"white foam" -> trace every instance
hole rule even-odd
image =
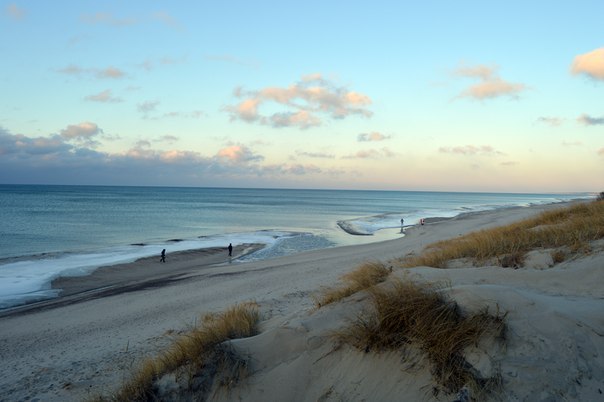
[[[173,252],[205,248],[222,247],[226,248],[230,242],[234,245],[256,243],[270,245],[274,244],[278,238],[291,236],[292,232],[272,231],[260,231],[251,233],[236,233],[172,242],[145,245],[141,246],[127,246],[109,249],[101,252],[78,254],[66,254],[55,257],[14,262],[0,265],[0,308],[6,308],[34,300],[55,297],[58,291],[51,288],[50,284],[52,280],[60,276],[79,276],[86,275],[99,267],[131,262],[144,257],[158,256],[164,247],[168,253]]]

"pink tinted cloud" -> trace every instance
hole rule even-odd
[[[604,148],[600,148],[598,151],[598,155],[603,156],[604,156]]]
[[[15,3],[11,3],[6,6],[5,11],[6,15],[10,18],[14,20],[22,20],[25,16],[25,11],[21,8],[18,7]]]
[[[239,87],[234,90],[234,95],[243,99],[236,105],[227,106],[225,110],[230,114],[231,121],[240,120],[250,123],[254,122],[275,127],[297,127],[303,129],[322,125],[325,118],[341,119],[354,115],[369,117],[373,114],[366,108],[371,104],[371,99],[366,95],[337,86],[324,78],[318,73],[302,77],[301,81],[286,87],[268,87],[255,91],[245,91]],[[285,110],[263,115],[259,110],[266,104],[278,107]]]
[[[257,155],[253,153],[251,149],[250,149],[244,145],[238,144],[233,144],[219,150],[216,156],[220,159],[228,161],[234,163],[244,163],[256,161],[260,161],[264,159],[261,155]]]
[[[599,48],[587,53],[576,56],[571,66],[571,73],[575,75],[582,74],[596,80],[604,80],[604,46],[603,48]]]
[[[97,71],[96,74],[98,78],[104,78],[117,79],[125,77],[126,74],[121,70],[114,67],[107,67],[107,68],[100,70]]]
[[[120,102],[123,100],[121,98],[115,97],[112,96],[112,90],[108,89],[96,94],[90,95],[85,97],[84,99],[88,101],[98,102],[103,103],[115,103]]]
[[[504,80],[497,75],[497,66],[476,65],[478,66],[462,66],[455,71],[455,76],[477,79],[479,82],[469,87],[457,96],[462,98],[465,97],[480,100],[492,99],[506,96],[512,98],[517,98],[520,93],[527,89],[526,85],[519,83],[514,83]]]

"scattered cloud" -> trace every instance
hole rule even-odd
[[[17,20],[22,20],[25,16],[26,14],[24,10],[16,5],[15,3],[10,3],[12,4],[8,4],[5,8],[5,13],[10,19]]]
[[[205,156],[197,152],[173,149],[163,150],[153,149],[151,141],[144,139],[139,141],[130,149],[122,153],[112,153],[100,152],[87,147],[85,139],[93,139],[103,131],[94,123],[87,122],[68,126],[58,134],[54,134],[47,137],[30,137],[20,134],[14,135],[0,127],[0,182],[5,183],[82,184],[102,184],[129,185],[133,183],[140,185],[160,185],[173,184],[176,177],[179,185],[221,185],[226,179],[243,186],[252,179],[258,184],[266,180],[267,185],[276,179],[280,180],[304,175],[323,174],[334,176],[346,173],[337,169],[324,170],[311,164],[279,164],[263,165],[259,163],[265,159],[242,144],[229,144],[213,156]]]
[[[382,134],[378,132],[372,132],[370,133],[362,133],[358,135],[357,140],[359,142],[377,142],[386,140],[391,138],[391,136]]]
[[[604,117],[593,117],[586,114],[583,114],[577,118],[577,121],[581,124],[587,126],[604,125]]]
[[[334,159],[336,155],[325,153],[319,152],[315,152],[301,151],[297,150],[299,151],[296,151],[296,155],[302,157],[316,158],[323,159]]]
[[[538,117],[537,122],[541,123],[546,124],[553,127],[558,127],[562,125],[564,121],[564,119],[557,117],[548,117],[542,116],[544,117]]]
[[[506,96],[513,99],[517,99],[520,93],[527,89],[526,85],[519,83],[511,83],[500,78],[497,73],[498,66],[475,65],[477,66],[461,66],[455,72],[455,76],[476,79],[480,82],[469,87],[457,96],[461,98],[465,97],[479,100],[491,99]]]
[[[587,53],[576,56],[571,66],[571,73],[575,75],[583,74],[594,80],[604,80],[604,46],[603,48],[599,48]]]
[[[98,102],[105,103],[115,103],[122,102],[122,98],[112,96],[112,90],[108,89],[96,94],[90,95],[85,97],[84,99],[88,101]]]
[[[125,73],[121,70],[114,67],[107,67],[107,68],[100,70],[96,71],[96,75],[98,78],[102,78],[119,79],[125,77]]]
[[[470,156],[475,155],[487,156],[500,155],[504,155],[502,152],[498,151],[491,146],[487,145],[478,146],[470,145],[464,145],[466,146],[444,147],[440,147],[438,152],[444,153]]]
[[[598,151],[598,155],[603,156],[604,156],[604,148],[600,148]]]
[[[396,156],[396,154],[387,148],[380,149],[361,150],[353,154],[341,157],[344,159],[375,159],[390,158]]]
[[[174,111],[165,113],[161,116],[164,118],[187,118],[198,119],[202,117],[206,116],[206,113],[200,110],[193,110],[195,111],[188,112],[184,112]]]
[[[182,57],[177,59],[169,57],[162,57],[158,59],[148,59],[137,65],[148,71],[152,71],[158,65],[172,65],[183,64],[187,61],[187,57]]]
[[[90,75],[96,78],[101,79],[120,79],[126,77],[126,73],[120,69],[110,66],[106,68],[102,69],[94,68],[84,68],[73,64],[67,66],[56,70],[59,73],[71,76],[77,76]]]
[[[366,107],[371,104],[371,99],[367,96],[335,85],[318,74],[308,75],[304,76],[300,82],[293,84],[286,88],[270,87],[255,91],[245,91],[241,88],[237,88],[233,91],[235,96],[243,99],[236,105],[228,106],[224,109],[230,114],[231,121],[240,120],[249,123],[257,123],[274,127],[297,127],[301,129],[306,129],[322,125],[325,118],[342,119],[352,115],[360,115],[369,118],[372,114]],[[267,106],[267,108],[281,108],[285,111],[275,111],[269,114],[263,114],[259,111],[261,106]]]
[[[159,101],[145,101],[143,102],[138,104],[137,106],[137,110],[141,113],[147,118],[149,113],[155,111],[157,107],[160,103]]]
[[[515,166],[519,164],[518,162],[514,161],[504,161],[506,162],[501,162],[500,165],[503,166]]]
[[[265,158],[260,155],[254,154],[249,148],[244,145],[238,144],[233,144],[219,150],[215,157],[231,162],[236,163],[261,161]]]
[[[171,135],[164,135],[157,140],[161,142],[173,143],[178,141],[179,139],[178,137]]]
[[[87,70],[80,67],[76,65],[71,64],[63,68],[56,70],[57,72],[68,75],[80,75],[86,72]]]
[[[87,147],[94,147],[98,145],[98,141],[94,138],[103,133],[103,130],[98,127],[97,124],[90,122],[83,122],[78,124],[73,125],[69,125],[64,129],[60,131],[60,136],[67,141],[74,141],[75,143],[83,145]]]

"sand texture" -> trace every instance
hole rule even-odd
[[[365,353],[347,346],[336,347],[332,333],[349,324],[368,303],[364,291],[317,310],[311,297],[324,287],[337,284],[341,275],[368,261],[387,261],[421,251],[428,244],[477,230],[513,222],[561,205],[548,205],[469,214],[408,229],[404,238],[376,243],[319,250],[263,261],[236,263],[236,257],[254,245],[236,248],[231,263],[225,250],[216,249],[169,255],[164,265],[155,258],[103,269],[90,276],[56,280],[52,286],[64,289],[61,298],[0,313],[0,401],[32,400],[49,401],[82,400],[97,393],[111,394],[146,356],[154,356],[208,312],[219,312],[238,302],[256,301],[261,312],[260,333],[253,337],[231,341],[233,348],[250,359],[250,376],[229,391],[214,389],[208,392],[208,399],[230,401],[454,401],[455,395],[435,395],[429,367],[419,364],[410,369],[399,352]],[[447,292],[463,309],[474,310],[485,306],[507,312],[508,338],[505,349],[481,345],[467,355],[475,368],[486,375],[496,369],[501,372],[504,387],[494,400],[529,401],[604,400],[604,244],[596,244],[592,253],[553,265],[546,253],[532,252],[525,267],[514,269],[460,265],[447,269],[426,268],[395,269],[391,276],[419,281],[447,283]]]

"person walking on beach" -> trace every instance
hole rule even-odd
[[[232,254],[233,247],[231,242],[228,247],[229,258],[230,256],[231,258]]]
[[[165,262],[165,254],[166,250],[164,248],[161,253],[161,255],[160,262],[166,263]]]

